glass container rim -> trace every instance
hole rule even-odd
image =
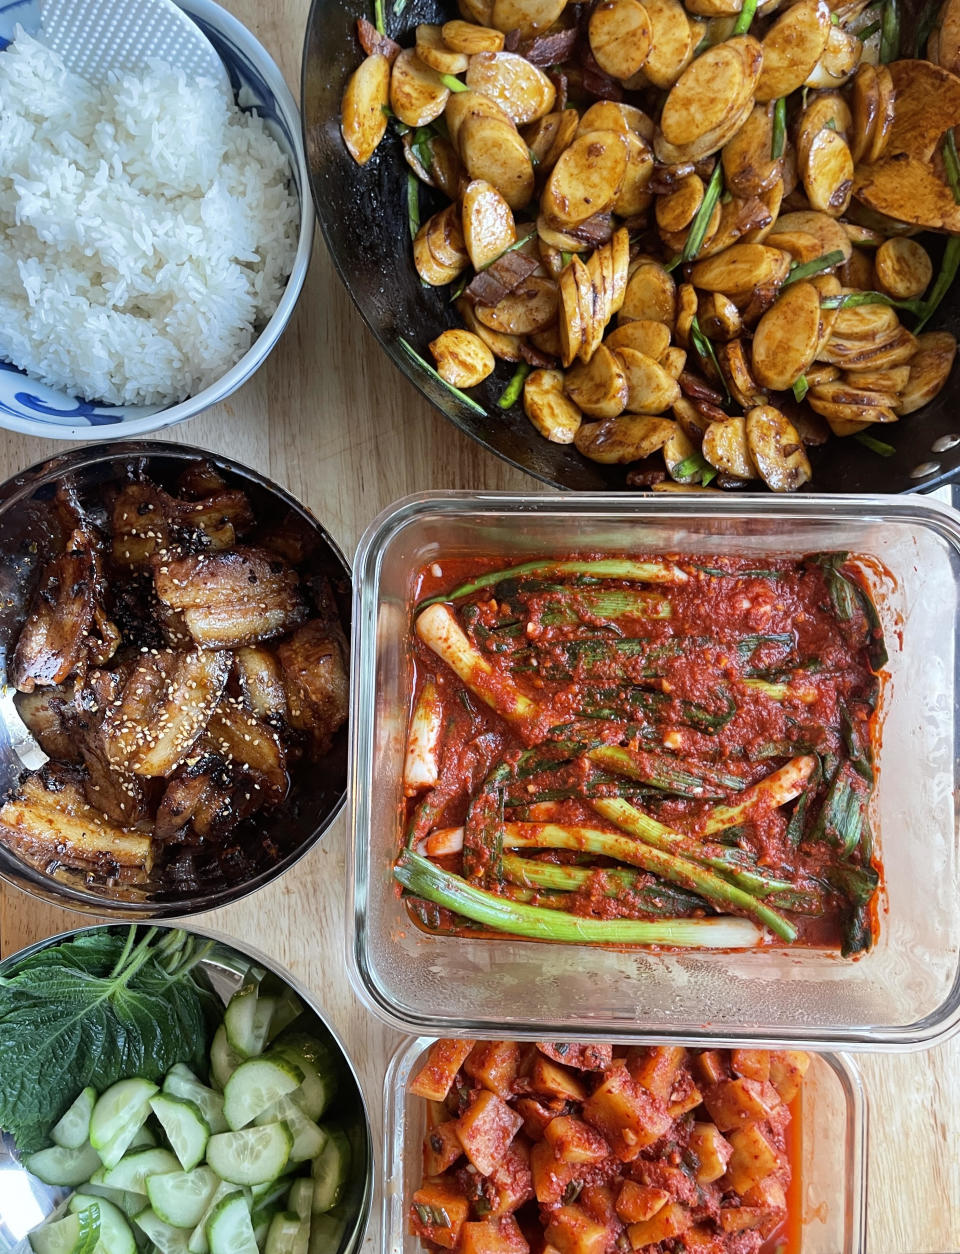
[[[429,1015],[396,1005],[371,970],[365,945],[368,854],[364,834],[367,830],[370,801],[365,785],[372,765],[376,621],[382,559],[388,543],[406,527],[431,513],[507,517],[525,512],[669,523],[684,517],[698,521],[728,518],[790,519],[901,523],[918,522],[944,540],[960,558],[960,511],[945,503],[922,495],[750,495],[648,494],[626,499],[615,493],[535,493],[453,489],[423,491],[400,498],[385,508],[365,529],[355,552],[351,655],[351,708],[368,714],[351,718],[348,772],[347,912],[344,935],[347,972],[352,988],[369,1011],[398,1032],[496,1039],[506,1031],[517,1039],[562,1039],[572,1033],[579,1039],[616,1040],[617,1028],[581,1021],[494,1024],[462,1015]],[[743,1031],[712,1031],[709,1024],[639,1031],[628,1036],[633,1043],[660,1043],[694,1039],[698,1045],[757,1047],[796,1047],[823,1054],[845,1049],[866,1052],[913,1052],[932,1048],[960,1033],[960,960],[951,985],[939,1006],[918,1020],[893,1026],[864,1024],[856,1027],[819,1026],[811,1035],[789,1028]]]

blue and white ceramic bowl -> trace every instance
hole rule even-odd
[[[220,54],[241,108],[257,109],[289,158],[300,209],[300,230],[294,266],[278,308],[241,360],[214,384],[173,407],[95,405],[42,384],[8,364],[0,361],[0,427],[25,434],[71,440],[127,438],[166,428],[194,416],[225,399],[255,373],[274,346],[291,315],[306,276],[313,239],[314,217],[298,109],[277,65],[249,30],[212,0],[176,0],[180,7],[197,23]],[[0,51],[8,45],[18,24],[31,33],[41,25],[39,0],[0,0]]]

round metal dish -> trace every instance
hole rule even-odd
[[[188,446],[160,442],[140,441],[76,448],[29,469],[0,486],[0,675],[5,681],[7,657],[15,645],[39,571],[60,537],[49,503],[60,484],[69,483],[96,518],[100,490],[132,465],[163,486],[170,486],[189,462],[204,460],[213,465],[232,486],[246,491],[258,519],[291,526],[307,538],[310,556],[300,565],[302,585],[316,580],[331,588],[344,635],[349,639],[351,580],[348,561],[318,520],[283,489],[255,471],[229,459]],[[140,887],[118,885],[101,874],[72,872],[55,864],[45,870],[30,864],[0,843],[0,876],[30,893],[69,908],[117,917],[154,918],[189,915],[225,905],[262,887],[289,868],[318,840],[338,815],[347,794],[347,726],[342,727],[327,755],[309,771],[299,771],[284,804],[243,821],[236,829],[226,857],[210,858],[203,883]],[[44,756],[23,725],[12,704],[13,689],[5,686],[0,693],[0,797],[13,788],[26,767],[40,766]]]
[[[397,366],[455,425],[503,459],[554,486],[580,490],[627,490],[626,468],[589,462],[572,447],[548,443],[531,425],[518,404],[506,413],[496,405],[514,367],[501,361],[493,375],[470,393],[487,411],[478,414],[408,357],[398,341],[402,337],[429,361],[428,343],[447,327],[460,324],[449,306],[449,290],[423,287],[412,262],[407,212],[407,169],[398,137],[390,131],[367,167],[355,165],[340,136],[340,100],[346,81],[363,57],[355,36],[355,22],[366,10],[354,0],[313,0],[305,38],[301,98],[307,157],[318,220],[336,268],[365,321]],[[882,457],[851,439],[833,439],[810,454],[814,472],[810,489],[819,492],[891,493],[930,490],[960,475],[960,362],[944,391],[922,411],[872,433],[897,448],[894,456]],[[456,7],[438,0],[408,0],[401,9],[384,0],[388,34],[406,46],[413,44],[416,24],[447,21]],[[930,326],[960,334],[960,284],[954,285]],[[425,187],[421,192],[422,220],[447,202]],[[911,47],[910,20],[904,12],[903,47]],[[929,237],[935,257],[940,257],[937,240]]]
[[[252,948],[238,947],[234,942],[210,932],[187,929],[214,942],[213,948],[199,965],[225,1006],[251,966],[255,965],[266,969],[291,989],[304,1004],[304,1011],[295,1025],[328,1044],[342,1060],[341,1078],[335,1101],[328,1114],[343,1126],[352,1149],[352,1174],[347,1195],[337,1208],[342,1214],[344,1227],[338,1244],[327,1249],[323,1254],[352,1254],[360,1248],[372,1205],[373,1189],[373,1149],[368,1113],[357,1075],[346,1049],[309,993],[277,964]],[[0,1137],[0,1253],[33,1254],[26,1235],[56,1209],[72,1190],[45,1185],[26,1171],[20,1163],[12,1138],[4,1133]],[[19,962],[27,956],[93,928],[70,930],[38,943],[0,962],[0,978],[14,975]],[[107,925],[111,930],[124,925]]]

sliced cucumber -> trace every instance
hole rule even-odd
[[[262,1250],[268,1233],[271,1221],[277,1212],[274,1208],[264,1211],[255,1211],[251,1213],[251,1221],[257,1246]]]
[[[267,1235],[265,1245],[265,1254],[293,1254],[294,1247],[301,1222],[300,1218],[294,1212],[287,1211],[277,1213],[272,1220]]]
[[[301,1163],[315,1158],[323,1149],[327,1140],[327,1132],[306,1116],[294,1095],[283,1097],[255,1120],[259,1124],[281,1120],[286,1123],[294,1138],[289,1161],[293,1163]]]
[[[350,1216],[343,1212],[342,1208],[338,1208],[333,1211],[312,1215],[308,1249],[308,1254],[328,1254],[339,1249],[341,1241]]]
[[[145,1122],[140,1128],[131,1141],[128,1147],[128,1153],[142,1148],[156,1147],[158,1144],[158,1138],[149,1125]]]
[[[55,1145],[70,1149],[79,1149],[87,1143],[89,1138],[91,1115],[97,1099],[97,1091],[91,1086],[87,1086],[79,1095],[49,1133]]]
[[[304,1075],[297,1097],[307,1116],[314,1121],[319,1120],[329,1105],[335,1093],[339,1077],[339,1062],[327,1045],[313,1037],[300,1033],[286,1035],[279,1039],[271,1052],[272,1056],[278,1054],[300,1068]]]
[[[96,1173],[95,1183],[146,1195],[146,1179],[152,1175],[168,1173],[180,1170],[180,1165],[175,1155],[165,1148],[155,1147],[130,1152],[112,1168]]]
[[[182,1098],[194,1102],[201,1111],[210,1128],[211,1134],[229,1130],[223,1111],[223,1098],[221,1094],[201,1083],[184,1064],[178,1063],[168,1072],[163,1084],[163,1092],[171,1096]]]
[[[161,1094],[150,1099],[150,1107],[160,1123],[183,1169],[188,1172],[202,1161],[210,1134],[210,1128],[196,1103],[186,1099]]]
[[[135,1222],[146,1236],[157,1248],[161,1254],[188,1254],[188,1231],[163,1222],[149,1207],[135,1218]]]
[[[292,1183],[288,1197],[289,1208],[302,1220],[308,1218],[311,1213],[314,1188],[312,1180],[300,1176]]]
[[[243,1193],[238,1185],[221,1181],[209,1202],[205,1211],[189,1238],[188,1247],[190,1254],[208,1254],[209,1248],[206,1232],[206,1222],[219,1202],[229,1194],[236,1193],[243,1197]]]
[[[221,1181],[208,1166],[198,1166],[192,1170],[151,1176],[147,1178],[146,1185],[150,1206],[158,1217],[176,1227],[192,1229],[201,1221]]]
[[[314,1186],[312,1209],[315,1214],[329,1211],[342,1199],[349,1176],[351,1161],[351,1149],[347,1137],[339,1126],[330,1123],[323,1128],[328,1133],[326,1143],[318,1155],[314,1157],[311,1170]]]
[[[91,1180],[83,1186],[84,1192],[97,1198],[103,1198],[111,1202],[121,1210],[128,1219],[132,1219],[148,1206],[148,1198],[143,1194],[109,1187],[95,1182]]]
[[[292,1254],[307,1254],[311,1227],[311,1215],[312,1201],[314,1188],[311,1180],[299,1177],[291,1186],[288,1198],[288,1204],[291,1210],[296,1213],[300,1222],[294,1241]]]
[[[101,1165],[100,1157],[90,1144],[86,1143],[78,1149],[72,1149],[57,1145],[34,1153],[24,1160],[24,1167],[46,1184],[75,1187],[88,1181]]]
[[[210,1055],[211,1076],[214,1082],[222,1091],[232,1073],[244,1058],[235,1052],[230,1045],[227,1038],[225,1027],[222,1023],[216,1030],[211,1044]]]
[[[283,1174],[272,1181],[249,1187],[252,1201],[258,1208],[285,1200],[291,1183],[291,1175],[296,1165],[289,1162]]]
[[[283,1121],[212,1136],[207,1144],[207,1163],[224,1181],[244,1185],[260,1184],[276,1179],[285,1169],[293,1143],[293,1136]]]
[[[243,1197],[237,1193],[224,1198],[217,1204],[206,1225],[210,1254],[259,1254],[249,1209]]]
[[[305,1078],[303,1070],[283,1056],[265,1056],[250,1059],[240,1064],[230,1077],[224,1089],[224,1115],[231,1129],[238,1130],[248,1125],[281,1098],[295,1091]]]
[[[69,1201],[69,1212],[80,1215],[94,1207],[98,1207],[100,1231],[96,1249],[98,1254],[136,1254],[136,1245],[134,1235],[122,1211],[109,1200],[78,1191]]]
[[[150,1113],[150,1099],[159,1092],[158,1086],[145,1079],[133,1078],[119,1081],[107,1089],[95,1103],[90,1124],[90,1142],[98,1152],[105,1166],[111,1167],[120,1161],[134,1137]]]
[[[98,1206],[92,1206],[80,1214],[71,1214],[52,1223],[48,1222],[29,1234],[29,1242],[34,1254],[92,1254],[99,1238],[100,1228],[100,1214]]]
[[[282,990],[276,995],[274,1011],[270,1021],[267,1040],[271,1041],[293,1024],[303,1011],[303,1006],[299,998],[285,985]]]
[[[255,986],[246,983],[232,998],[225,1011],[223,1024],[228,1044],[242,1058],[254,1057],[262,1053],[267,1041],[271,1021],[277,1008],[276,998],[270,997],[260,997]]]

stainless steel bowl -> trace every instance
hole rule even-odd
[[[134,466],[162,485],[170,486],[188,463],[208,460],[232,486],[246,491],[258,519],[294,527],[309,540],[309,557],[299,565],[302,583],[309,588],[311,580],[328,582],[346,638],[350,630],[350,568],[343,554],[315,517],[279,486],[253,470],[224,457],[192,447],[159,442],[139,441],[76,448],[29,469],[0,485],[0,677],[6,680],[6,669],[39,574],[52,549],[65,541],[50,504],[58,487],[68,482],[97,519],[104,487]],[[207,857],[202,883],[169,879],[140,888],[116,884],[98,872],[73,873],[55,863],[40,870],[0,843],[0,876],[34,895],[72,909],[116,917],[153,918],[190,915],[225,905],[262,887],[293,865],[322,835],[338,815],[345,799],[347,728],[342,727],[324,759],[297,773],[285,802],[240,823],[223,852]],[[11,687],[0,689],[0,796],[13,789],[26,768],[36,767],[44,758],[13,707]]]
[[[351,1181],[346,1195],[338,1207],[343,1217],[343,1228],[338,1244],[327,1249],[324,1254],[352,1254],[360,1248],[372,1206],[374,1158],[371,1132],[367,1108],[357,1075],[346,1049],[310,993],[277,964],[254,949],[236,946],[235,942],[211,932],[189,929],[193,934],[214,940],[214,947],[199,965],[225,1006],[251,966],[261,966],[292,990],[304,1005],[304,1012],[294,1025],[324,1041],[342,1061],[341,1083],[329,1114],[343,1126],[352,1147]],[[26,1235],[54,1211],[72,1190],[45,1185],[22,1167],[11,1136],[0,1133],[0,1253],[32,1254]],[[78,933],[105,929],[89,928],[69,930],[38,943],[0,962],[0,977],[11,977],[25,958],[45,948],[75,937]],[[109,931],[126,925],[104,925]]]

